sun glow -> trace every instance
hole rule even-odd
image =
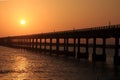
[[[27,23],[26,22],[25,20],[21,20],[20,23],[21,24],[23,25]]]

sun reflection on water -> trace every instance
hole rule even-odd
[[[14,66],[14,70],[17,71],[26,71],[26,70],[28,63],[27,59],[24,57],[19,56],[15,57],[15,64],[12,66]]]
[[[14,63],[13,68],[15,72],[14,76],[16,77],[13,79],[22,80],[23,80],[27,78],[28,74],[27,70],[28,62],[27,58],[22,56],[18,56],[14,57],[15,62]]]

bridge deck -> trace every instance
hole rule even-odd
[[[83,58],[88,59],[89,56],[88,55],[89,53],[88,48],[91,47],[93,48],[93,57],[92,55],[93,61],[99,60],[101,61],[105,61],[106,59],[106,48],[111,48],[115,49],[114,63],[116,64],[120,64],[119,48],[120,48],[119,42],[120,34],[120,25],[112,25],[108,26],[98,27],[82,29],[73,30],[63,31],[53,32],[37,34],[25,35],[18,36],[14,36],[4,37],[0,38],[0,45],[7,46],[11,47],[24,48],[32,50],[35,49],[33,50],[49,51],[50,53],[55,52],[56,52],[57,55],[59,55],[59,52],[62,52],[67,56],[71,56],[79,58]],[[106,43],[106,39],[111,37],[115,39],[115,44],[113,45],[107,45]],[[101,55],[97,55],[96,52],[96,48],[102,48],[103,50],[103,54]],[[85,54],[81,54],[80,48],[85,46],[86,50]],[[102,43],[101,45],[97,44],[96,38],[100,38],[102,39]],[[81,44],[80,42],[81,38],[84,38],[86,42],[85,44]],[[68,47],[73,47],[73,49],[72,54],[69,50]],[[93,39],[93,44],[89,43],[89,39]],[[60,39],[63,39],[63,43],[60,42]],[[73,40],[72,43],[68,40],[71,39]],[[61,51],[60,48],[61,47],[63,47],[63,50]],[[53,45],[56,48],[54,49],[53,50]],[[49,49],[46,48],[49,46]],[[44,48],[41,47],[43,46]],[[48,39],[48,43],[47,41]]]

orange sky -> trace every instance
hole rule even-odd
[[[69,30],[75,28],[75,29],[82,28],[90,27],[95,26],[108,25],[108,23],[110,20],[112,24],[119,24],[120,22],[120,0],[0,0],[0,36],[8,36],[19,35],[28,34],[41,33],[54,31]],[[26,20],[26,24],[25,25],[21,25],[20,22],[21,19],[25,19]]]

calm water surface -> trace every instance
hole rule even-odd
[[[112,63],[109,60],[105,63],[98,62],[96,63],[95,64],[90,61],[92,60],[86,61],[88,60],[80,60],[82,61],[71,59],[67,59],[63,57],[49,56],[51,55],[38,52],[40,53],[35,52],[31,52],[26,50],[15,49],[6,47],[0,47],[0,80],[120,80],[120,69],[118,65],[118,67],[114,67]]]

